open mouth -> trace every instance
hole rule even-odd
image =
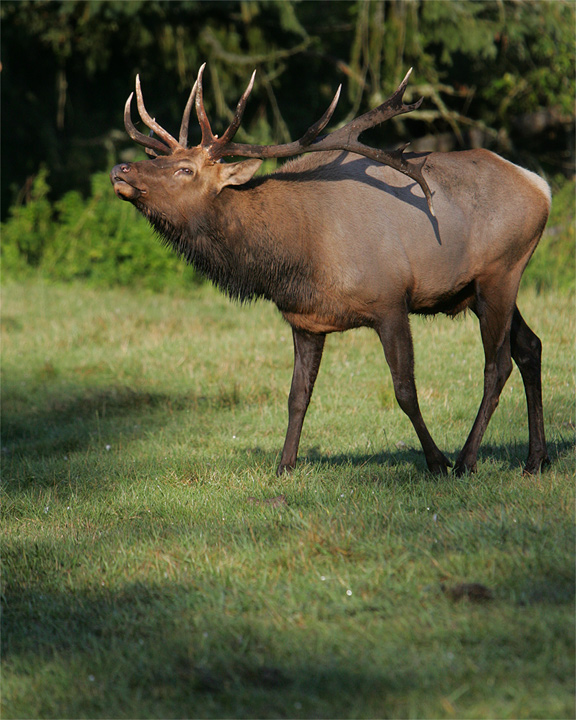
[[[115,175],[111,175],[111,179],[115,194],[120,198],[127,201],[133,201],[145,194],[145,191],[131,185],[122,178]]]

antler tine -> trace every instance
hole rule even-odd
[[[307,147],[319,134],[326,126],[332,117],[340,96],[342,85],[339,86],[330,105],[321,118],[305,132],[303,136],[296,142],[281,146],[250,146],[230,142],[239,128],[248,99],[253,87],[256,71],[254,71],[247,88],[238,103],[235,115],[231,124],[221,138],[215,140],[211,148],[211,155],[214,159],[237,154],[245,156],[243,152],[238,153],[237,149],[257,148],[257,152],[250,155],[263,157],[267,147],[274,149],[283,148],[282,155],[287,156],[294,153],[294,148]]]
[[[219,157],[230,156],[269,158],[289,157],[316,150],[313,142],[329,122],[332,116],[340,96],[342,86],[340,85],[328,108],[320,119],[307,130],[302,137],[295,141],[286,144],[266,146],[231,143],[218,148]]]
[[[430,189],[422,173],[426,160],[419,163],[409,162],[404,158],[403,153],[407,144],[392,152],[388,152],[367,146],[357,140],[360,134],[364,131],[396,116],[410,112],[420,107],[423,98],[412,104],[408,105],[404,103],[403,98],[412,69],[411,67],[394,93],[378,107],[371,110],[352,121],[343,127],[316,142],[310,151],[338,149],[354,152],[396,169],[417,182],[425,195],[430,212],[435,216]]]
[[[207,63],[203,63],[199,70],[197,80],[197,89],[195,101],[196,110],[202,133],[201,145],[205,147],[210,147],[217,139],[212,132],[210,124],[204,107],[203,98],[203,88],[202,83],[203,73]]]
[[[230,125],[222,136],[218,141],[219,146],[230,142],[235,135],[241,123],[248,98],[253,88],[256,74],[256,70],[254,70],[248,85],[246,89],[238,102],[234,117]]]
[[[131,104],[134,93],[131,93],[125,105],[124,116],[124,122],[127,133],[134,141],[155,153],[164,154],[170,154],[171,149],[163,143],[156,139],[139,132],[134,125],[131,118]]]
[[[421,98],[415,103],[408,105],[404,104],[403,98],[412,69],[410,68],[401,83],[392,95],[379,106],[369,111],[355,119],[345,126],[347,130],[347,136],[356,139],[365,130],[375,126],[389,119],[398,115],[413,111],[421,105],[423,98]]]
[[[174,138],[151,117],[147,111],[144,104],[140,81],[139,74],[136,77],[136,93],[138,110],[144,123],[160,137],[169,148],[172,151],[181,147],[177,140]]]
[[[187,147],[189,123],[191,111],[196,96],[198,84],[198,80],[196,80],[193,87],[185,107],[182,119],[179,136],[179,143],[183,148]]]
[[[300,138],[299,142],[303,145],[311,143],[326,126],[332,117],[341,93],[342,85],[340,84],[330,105],[321,118],[307,130],[305,134]]]

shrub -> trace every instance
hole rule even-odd
[[[573,180],[563,182],[554,194],[551,211],[546,230],[541,241],[528,266],[524,275],[523,283],[534,286],[539,290],[552,288],[574,292],[576,271],[575,258],[575,228],[576,184]]]
[[[118,201],[114,196],[107,173],[98,173],[92,177],[92,194],[85,200],[78,192],[70,191],[52,205],[47,198],[49,190],[45,171],[40,171],[33,184],[28,202],[12,209],[10,218],[2,227],[2,250],[3,272],[13,277],[22,277],[37,269],[47,278],[65,281],[83,279],[98,285],[132,285],[157,290],[168,287],[189,285],[199,281],[199,277],[192,268],[184,263],[160,243],[147,223],[130,204]]]
[[[53,210],[47,197],[50,189],[47,182],[47,173],[46,169],[41,169],[35,179],[27,202],[12,208],[10,220],[2,225],[2,242],[1,251],[3,271],[16,276],[29,273],[32,269],[40,266],[47,238],[51,236],[53,229]]]

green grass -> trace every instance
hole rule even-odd
[[[526,291],[519,300],[523,315],[543,340],[545,413],[552,466],[536,479],[521,476],[521,466],[527,452],[527,423],[521,378],[515,369],[486,435],[475,477],[437,479],[429,475],[411,425],[395,403],[390,378],[375,334],[364,330],[330,337],[303,435],[299,465],[293,476],[277,479],[274,473],[284,435],[292,356],[291,331],[268,304],[236,307],[208,287],[167,296],[124,290],[90,290],[80,285],[55,286],[38,282],[4,285],[2,386],[3,542],[2,718],[252,718],[256,717],[567,718],[574,717],[574,296]],[[474,317],[413,321],[421,408],[437,444],[454,460],[472,424],[482,391],[482,350]],[[471,582],[484,584],[495,596],[490,602],[454,601],[441,588]],[[288,505],[253,503],[283,494]]]

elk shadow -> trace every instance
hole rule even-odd
[[[426,465],[423,453],[415,447],[405,446],[400,448],[388,449],[382,449],[373,453],[352,452],[344,453],[340,452],[334,453],[322,452],[316,447],[309,448],[307,452],[301,455],[300,459],[304,462],[326,468],[350,467],[355,468],[380,468],[388,470],[409,465],[419,472],[426,472]]]
[[[422,450],[418,447],[407,445],[400,448],[384,449],[374,453],[364,453],[354,452],[334,454],[312,447],[299,455],[298,461],[322,468],[336,468],[346,466],[356,468],[380,468],[390,471],[412,467],[419,477],[437,478],[442,479],[443,476],[432,475],[428,470]],[[487,442],[481,446],[478,455],[478,463],[494,462],[502,465],[504,470],[521,472],[528,454],[528,442],[513,442],[505,444],[495,444]],[[550,465],[543,468],[544,473],[563,457],[573,452],[576,445],[573,439],[561,438],[547,442]],[[459,453],[458,449],[452,452],[445,451],[445,455],[454,466]]]
[[[0,459],[6,477],[26,468],[29,463],[42,459],[65,462],[69,453],[80,452],[106,443],[108,438],[130,442],[177,421],[178,414],[191,411],[200,414],[216,410],[230,410],[243,403],[241,395],[232,390],[219,387],[200,395],[192,393],[166,393],[132,389],[124,386],[113,386],[73,389],[67,394],[47,396],[41,408],[31,408],[21,401],[14,401],[15,396],[5,382],[2,395],[9,400],[2,403],[2,445]],[[418,478],[434,477],[428,472],[423,453],[417,443],[396,447],[384,447],[371,453],[353,451],[340,452],[336,440],[333,449],[304,445],[299,456],[298,465],[308,464],[314,467],[332,469],[347,466],[360,469],[364,467],[388,473],[409,468]],[[479,462],[495,461],[508,470],[521,470],[528,453],[527,441],[496,444],[487,441],[480,446]],[[278,426],[277,449],[269,451],[256,446],[233,449],[239,466],[246,462],[246,454],[251,455],[255,462],[274,471],[279,460],[284,424]],[[558,437],[547,442],[551,465],[575,448],[573,437]],[[449,460],[454,463],[459,451],[445,452]]]

